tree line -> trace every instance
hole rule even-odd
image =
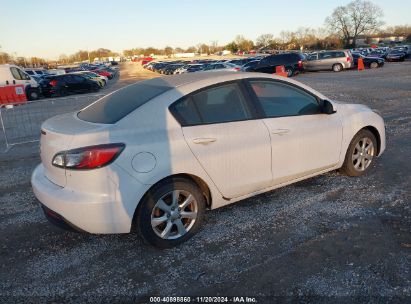
[[[165,48],[153,48],[155,47],[127,49],[122,52],[123,56],[128,57],[146,55],[157,55],[170,56],[177,53],[189,53],[214,54],[223,50],[228,50],[234,53],[240,51],[248,53],[252,50],[308,50],[350,48],[356,47],[356,40],[363,36],[405,36],[407,41],[411,42],[411,25],[392,26],[383,28],[383,11],[375,4],[367,0],[354,0],[346,5],[335,8],[331,15],[325,19],[324,28],[315,29],[307,27],[302,27],[295,31],[282,31],[277,38],[269,33],[258,36],[255,41],[247,38],[242,35],[237,35],[234,40],[225,45],[219,45],[216,40],[209,43],[202,43],[186,48],[166,46]],[[73,54],[60,56],[58,62],[64,64],[76,62],[91,61],[97,58],[118,57],[119,53],[104,48],[100,48],[89,52],[82,49]],[[12,62],[24,66],[40,66],[46,63],[45,59],[34,57],[30,58],[16,57],[0,51],[0,64]]]

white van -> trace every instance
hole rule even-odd
[[[40,89],[39,85],[36,80],[32,78],[19,67],[15,65],[5,64],[0,66],[0,86],[15,85],[24,85],[26,95],[29,100],[37,100],[40,96]]]

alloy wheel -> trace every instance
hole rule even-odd
[[[167,193],[158,200],[152,210],[151,217],[151,226],[156,235],[167,240],[177,239],[183,236],[190,231],[197,219],[198,207],[198,203],[192,194],[187,191],[181,190],[174,190]]]
[[[364,137],[359,140],[355,146],[353,151],[352,158],[352,162],[355,170],[358,171],[364,171],[369,167],[372,162],[373,158],[375,155],[375,150],[374,145],[371,139],[367,137]]]

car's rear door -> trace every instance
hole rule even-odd
[[[337,164],[340,158],[342,135],[342,124],[338,113],[328,115],[322,113],[317,98],[311,94],[295,86],[278,81],[270,80],[255,79],[249,81],[249,88],[255,95],[255,99],[263,114],[267,118],[263,120],[270,132],[272,151],[272,162],[273,184],[280,184],[300,177],[331,168]]]
[[[176,118],[180,121],[185,139],[192,152],[223,195],[228,198],[233,198],[257,191],[269,186],[272,182],[271,161],[271,145],[268,130],[264,123],[255,117],[255,111],[249,102],[247,95],[240,82],[230,82],[204,89],[188,96],[172,105],[170,109]]]

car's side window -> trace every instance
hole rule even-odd
[[[227,84],[202,91],[192,96],[192,100],[197,108],[202,121],[205,124],[226,122],[244,120],[251,118],[251,116],[247,108],[245,100],[237,84]]]
[[[197,125],[202,123],[202,122],[196,107],[191,97],[188,97],[183,99],[172,105],[171,110],[178,118],[178,119],[183,126],[192,125]]]
[[[20,78],[23,80],[30,80],[30,76],[24,72],[22,70],[18,69],[18,73],[20,74]]]
[[[215,87],[209,88],[189,96],[177,102],[170,107],[171,112],[173,113],[183,126],[206,124],[220,123],[245,120],[252,118],[245,99],[237,83],[231,83]]]
[[[13,67],[11,67],[10,70],[13,76],[16,80],[22,80],[21,76],[17,68]]]
[[[321,113],[317,99],[313,96],[293,86],[278,82],[259,80],[250,81],[250,85],[256,96],[266,117],[272,118],[277,117],[292,116],[317,114]]]
[[[321,52],[323,53],[319,53],[319,59],[328,59],[332,58],[332,53],[330,52]]]

